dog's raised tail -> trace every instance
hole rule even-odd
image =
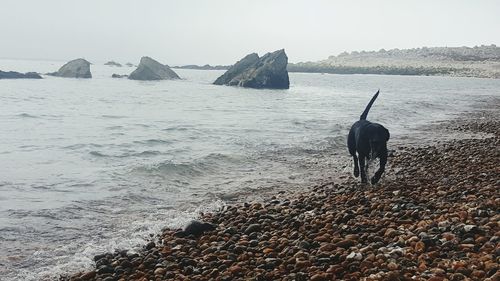
[[[366,120],[368,113],[372,105],[378,96],[380,90],[378,90],[372,98],[361,115],[360,118],[360,120]]]

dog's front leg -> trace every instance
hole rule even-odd
[[[361,182],[363,183],[367,183],[367,179],[365,165],[365,158],[363,155],[359,155],[359,161],[361,177]]]
[[[379,168],[371,179],[371,184],[376,184],[380,179],[385,170],[385,166],[387,162],[387,153],[384,153],[380,158],[380,166]]]

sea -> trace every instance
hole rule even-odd
[[[55,280],[60,275],[92,268],[94,255],[124,249],[135,251],[165,227],[179,228],[203,212],[215,212],[234,202],[265,200],[274,194],[286,194],[304,190],[318,182],[351,176],[352,166],[346,147],[346,137],[351,124],[356,121],[375,92],[380,88],[380,94],[368,116],[369,120],[379,122],[390,130],[389,150],[397,150],[400,145],[417,145],[433,137],[422,128],[440,121],[459,117],[461,113],[473,111],[500,96],[500,80],[471,78],[369,75],[339,75],[315,73],[290,73],[290,90],[261,90],[212,85],[213,81],[225,71],[174,69],[182,79],[174,81],[139,81],[111,78],[112,73],[129,74],[135,68],[106,66],[102,62],[91,64],[93,79],[75,79],[46,76],[41,80],[0,80],[0,280]],[[0,70],[48,72],[56,71],[65,62],[57,61],[0,59]]]

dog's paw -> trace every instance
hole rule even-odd
[[[378,182],[379,178],[378,178],[374,176],[374,177],[371,178],[371,184],[374,185]]]
[[[356,178],[359,177],[359,170],[354,169],[356,170],[354,170],[354,175]]]

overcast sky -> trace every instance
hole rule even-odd
[[[496,44],[500,46],[500,1],[496,0],[379,0],[348,0],[344,1],[296,0],[70,0],[0,0],[0,58],[29,58],[67,60],[80,57],[93,61],[115,60],[123,63],[129,61],[138,62],[141,56],[148,55],[168,65],[191,64],[231,64],[248,53],[255,52],[261,54],[285,47],[290,62],[322,60],[345,51],[372,50],[429,46],[467,46]]]

